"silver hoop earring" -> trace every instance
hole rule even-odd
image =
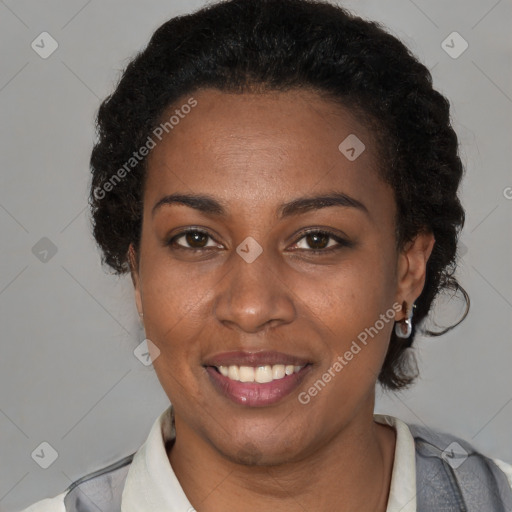
[[[397,337],[404,339],[409,338],[412,332],[412,324],[413,310],[416,305],[412,305],[409,315],[402,321],[395,324],[395,333]],[[407,304],[406,306],[406,316],[407,314]]]

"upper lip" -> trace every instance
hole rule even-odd
[[[236,351],[217,354],[207,358],[203,364],[206,366],[229,366],[233,365],[244,366],[253,366],[274,365],[278,364],[300,366],[305,366],[310,361],[300,357],[274,351],[262,351],[256,352]]]

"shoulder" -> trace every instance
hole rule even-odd
[[[116,462],[86,475],[75,481],[61,494],[53,498],[40,501],[30,506],[21,512],[73,512],[99,510],[106,512],[112,510],[120,510],[122,493],[127,474],[135,454],[134,452]]]
[[[64,501],[65,496],[67,492],[63,492],[63,493],[53,498],[45,499],[33,504],[27,508],[20,512],[66,512]]]
[[[499,510],[493,507],[505,506],[512,510],[512,467],[499,459],[493,459],[480,452],[469,442],[458,436],[435,429],[417,425],[408,425],[415,444],[416,456],[416,471],[418,490],[418,502],[427,503],[439,511],[447,503],[470,503],[475,506],[475,510]]]
[[[506,476],[511,487],[512,489],[512,464],[507,463],[501,460],[502,459],[493,458],[492,460],[503,472]]]
[[[441,458],[453,468],[461,466],[469,458],[474,457],[486,460],[487,463],[502,468],[502,472],[510,479],[507,473],[511,470],[511,465],[498,459],[493,459],[480,452],[467,440],[456,435],[432,428],[415,424],[409,424],[408,427],[414,440],[417,453],[421,458]]]

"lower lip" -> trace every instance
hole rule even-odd
[[[298,372],[267,383],[243,382],[232,380],[222,375],[213,367],[205,367],[215,387],[225,396],[237,404],[252,407],[261,407],[273,404],[279,401],[294,391],[300,384],[310,369],[310,365],[307,365]]]

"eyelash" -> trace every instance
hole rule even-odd
[[[315,254],[329,254],[344,247],[351,247],[353,244],[347,240],[342,238],[338,235],[328,230],[318,230],[310,230],[299,233],[298,237],[294,243],[294,245],[304,238],[308,235],[316,234],[319,235],[326,235],[330,239],[332,239],[338,243],[338,245],[323,249],[295,249],[293,250],[304,251]],[[176,240],[188,234],[194,233],[198,233],[208,236],[211,240],[215,240],[207,232],[200,229],[187,229],[175,235],[164,244],[167,246],[175,245],[175,249],[188,251],[193,253],[207,251],[213,249],[213,247],[193,248],[185,247],[175,244]]]

